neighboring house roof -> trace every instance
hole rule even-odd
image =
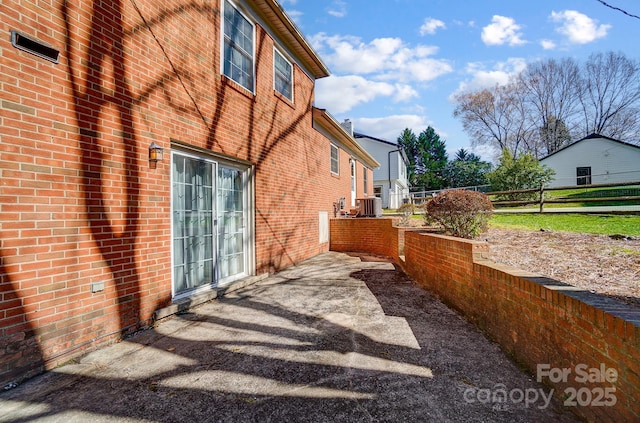
[[[399,150],[406,166],[409,162],[409,161],[404,150],[399,147],[397,143],[395,143],[384,140],[360,133],[356,132],[354,132],[354,138],[356,139],[360,138],[364,138],[387,145]]]
[[[392,142],[373,137],[362,133],[354,132],[354,138],[365,138],[379,142],[393,146],[397,147],[397,144]]]
[[[330,71],[306,39],[276,0],[252,0],[251,2],[264,20],[272,25],[272,29],[277,32],[281,39],[290,50],[295,53],[303,63],[312,73],[315,79],[326,77],[330,75]]]
[[[548,155],[539,160],[542,161],[560,152],[570,148],[579,143],[586,140],[591,139],[603,139],[638,149],[640,152],[640,148],[639,146],[628,143],[605,136],[593,133],[577,141],[559,149]]]
[[[380,163],[358,144],[355,140],[325,109],[313,107],[313,121],[321,126],[333,137],[347,148],[351,149],[358,154],[364,164],[373,169],[380,167]]]

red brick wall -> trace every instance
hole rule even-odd
[[[351,186],[350,163],[351,155],[342,148],[338,148],[339,156],[339,174],[331,174],[332,181],[331,182],[337,189],[336,195],[334,201],[338,200],[341,196],[345,198],[345,207],[349,210],[351,202]],[[332,213],[331,217],[333,217]]]
[[[350,160],[352,156],[342,148],[339,148],[339,174],[333,174],[333,190],[337,193],[342,193],[335,198],[345,196],[345,204],[347,209],[351,208],[351,177]],[[356,160],[356,199],[368,197],[373,195],[373,171],[367,168],[360,162]],[[367,172],[368,176],[367,184],[368,188],[368,195],[364,191],[364,172]]]
[[[256,267],[258,273],[277,270],[329,249],[318,241],[318,212],[331,212],[336,197],[349,194],[349,171],[331,177],[329,141],[312,128],[313,81],[295,64],[293,104],[273,92],[273,40],[261,26],[256,24],[256,95],[220,75],[220,2],[135,0],[136,9],[131,1],[83,2],[7,0],[0,10],[0,168],[0,384],[51,367],[87,349],[147,323],[155,310],[171,302],[170,171],[171,140],[251,163],[255,171],[255,227]],[[54,64],[12,47],[8,36],[12,28],[60,49],[60,64]],[[155,169],[148,163],[148,147],[153,141],[165,148],[165,159]],[[104,282],[104,291],[92,293],[90,284]]]
[[[591,421],[640,421],[640,314],[615,301],[584,291],[577,291],[568,285],[486,260],[489,246],[485,243],[438,235],[430,235],[407,232],[405,243],[405,269],[409,275],[477,325],[534,375],[538,376],[537,365],[545,365],[557,369],[570,369],[565,379],[551,384],[548,377],[542,377],[562,400],[567,399],[567,389],[586,390],[596,399],[597,389],[615,388],[616,405],[611,406],[576,406],[575,412]],[[583,383],[577,365],[585,365],[587,369],[613,369],[619,374],[616,383],[603,382]]]
[[[404,232],[404,229],[393,226],[396,220],[392,218],[339,218],[331,220],[330,229],[330,250],[341,252],[366,252],[393,258],[398,261],[399,244],[400,234]]]

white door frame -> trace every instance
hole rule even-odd
[[[250,165],[240,161],[237,162],[211,155],[201,154],[189,151],[172,149],[171,154],[171,216],[171,287],[173,299],[189,297],[198,293],[228,284],[238,279],[254,274],[255,270],[255,250],[254,195],[253,170]],[[178,292],[176,291],[175,268],[174,233],[176,229],[174,221],[174,179],[173,162],[175,154],[181,156],[193,159],[207,161],[213,165],[212,178],[214,187],[213,198],[213,207],[214,211],[213,222],[213,248],[215,265],[213,279],[210,283]],[[218,266],[220,257],[218,241],[220,220],[216,210],[219,192],[218,187],[218,170],[220,166],[235,169],[242,172],[243,206],[243,225],[244,271],[224,279],[220,278]]]
[[[350,164],[351,186],[351,207],[355,207],[356,205],[357,186],[356,173],[357,175],[356,168],[356,162],[352,157],[350,160]]]

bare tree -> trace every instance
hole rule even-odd
[[[473,145],[489,144],[495,146],[501,151],[506,149],[516,157],[521,149],[528,151],[530,147],[531,136],[533,127],[531,121],[528,117],[530,113],[523,99],[521,87],[515,83],[510,83],[506,85],[497,85],[489,89],[484,89],[480,91],[464,93],[454,96],[457,105],[454,111],[454,117],[461,118],[465,131],[471,136]]]
[[[551,59],[530,64],[517,78],[518,82],[522,87],[526,100],[530,105],[532,113],[531,118],[539,130],[539,147],[536,156],[545,155],[557,150],[570,141],[571,136],[567,137],[567,129],[570,135],[577,130],[576,118],[579,112],[580,101],[577,89],[580,79],[580,72],[578,64],[572,58],[565,58],[560,60]]]
[[[508,84],[460,94],[454,97],[456,105],[453,116],[459,118],[474,145],[492,145],[501,150],[507,149],[515,158],[522,152],[527,152],[538,158],[553,152],[574,140],[593,133],[640,145],[640,63],[625,56],[621,53],[595,53],[581,66],[570,58],[558,60],[551,59],[533,63]]]
[[[541,142],[545,147],[545,151],[537,155],[538,159],[543,155],[548,155],[571,143],[572,138],[568,127],[562,119],[558,119],[552,115],[546,118],[546,121],[540,129],[539,133]]]
[[[621,53],[608,52],[592,54],[584,65],[581,84],[578,84],[583,116],[583,135],[594,133],[612,137],[623,141],[636,138],[640,127],[637,111],[640,106],[640,67],[637,61],[631,60]]]
[[[606,132],[606,136],[633,144],[640,145],[640,107],[634,106],[615,114],[612,118]]]

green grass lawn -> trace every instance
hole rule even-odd
[[[612,235],[617,234],[628,236],[640,236],[640,215],[599,215],[577,214],[494,214],[489,225],[496,227],[511,228],[518,228],[532,230],[538,230],[543,229],[547,230]]]
[[[609,188],[579,188],[563,190],[551,190],[546,192],[550,198],[556,197],[573,198],[577,199],[584,198],[598,198],[598,197],[606,199],[607,197],[640,196],[640,186],[627,186],[629,187]]]
[[[611,188],[575,189],[570,190],[548,191],[549,198],[556,198],[575,199],[577,203],[552,204],[548,204],[549,207],[571,207],[606,206],[625,205],[638,204],[638,200],[633,200],[613,201],[609,198],[616,197],[640,196],[640,187],[636,186],[627,186],[629,187]],[[601,201],[580,202],[580,198],[601,198]]]

